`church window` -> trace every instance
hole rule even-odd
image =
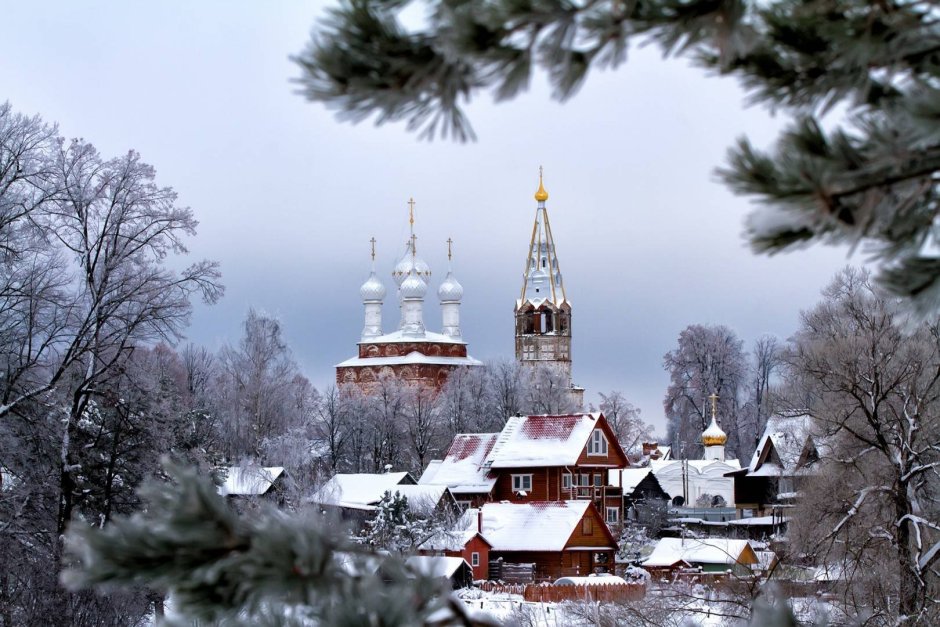
[[[527,492],[532,490],[532,474],[520,474],[518,475],[512,475],[512,486],[513,492]]]
[[[608,452],[608,445],[607,440],[602,430],[599,429],[595,429],[592,434],[588,444],[588,455],[599,456],[605,456]]]
[[[545,268],[547,264],[547,262],[545,258],[542,258],[542,267]]]

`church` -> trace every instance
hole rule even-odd
[[[375,270],[375,238],[372,238],[372,271],[360,288],[364,311],[364,325],[358,345],[358,354],[336,366],[336,381],[338,385],[353,384],[365,392],[371,391],[382,377],[393,377],[405,383],[441,389],[451,371],[461,367],[479,367],[483,364],[469,355],[461,333],[459,312],[463,291],[450,266],[438,289],[442,324],[442,333],[428,331],[424,323],[424,302],[432,272],[430,267],[417,253],[417,238],[414,232],[414,200],[409,200],[410,236],[402,256],[392,273],[396,289],[395,299],[399,305],[400,319],[397,331],[384,333],[382,327],[382,310],[387,291]],[[451,240],[448,240],[448,263],[452,261]]]
[[[368,393],[382,377],[393,377],[407,383],[441,389],[451,371],[461,367],[477,367],[483,364],[469,355],[460,327],[460,311],[463,289],[450,267],[437,292],[440,307],[442,328],[440,333],[428,331],[424,322],[424,304],[432,274],[429,265],[418,255],[414,227],[414,200],[409,200],[410,236],[402,256],[392,272],[400,314],[398,329],[390,333],[382,332],[383,306],[388,291],[375,272],[375,238],[372,238],[372,271],[360,290],[364,311],[364,324],[356,355],[336,365],[337,385],[351,384]],[[575,408],[583,407],[584,389],[572,384],[572,308],[566,294],[546,205],[549,195],[545,189],[540,168],[538,189],[535,194],[536,209],[519,296],[515,301],[514,312],[516,361],[529,368],[548,367],[560,372]],[[452,261],[451,240],[448,240],[448,264]]]

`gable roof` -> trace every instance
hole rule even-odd
[[[439,531],[433,535],[420,545],[421,550],[446,551],[462,551],[473,538],[479,536],[483,542],[492,547],[491,543],[480,532],[478,528],[480,509],[476,508],[468,508],[461,515],[451,529]]]
[[[798,470],[807,447],[815,448],[815,439],[813,433],[813,417],[807,412],[776,413],[768,419],[767,425],[747,468],[747,476],[768,476],[789,475]]]
[[[604,430],[609,446],[617,451],[626,464],[627,458],[601,413],[590,414],[522,416],[510,417],[496,441],[486,460],[486,464],[495,469],[526,467],[575,465],[587,445],[593,431],[598,427]]]
[[[490,543],[494,551],[562,551],[586,514],[593,508],[593,515],[612,546],[616,548],[616,542],[590,501],[586,500],[569,501],[516,503],[487,503],[482,506],[482,534]],[[601,550],[606,547],[600,546],[596,550]]]
[[[496,481],[496,475],[491,473],[484,465],[486,459],[500,434],[494,433],[483,434],[457,434],[443,460],[433,460],[419,479],[420,485],[447,485],[454,494],[475,493],[489,493]]]
[[[608,471],[608,484],[622,488],[622,493],[624,497],[630,497],[640,484],[645,481],[653,484],[667,497],[669,496],[661,485],[650,467],[644,467],[642,468],[630,468],[621,470],[613,469]]]
[[[652,553],[643,563],[643,567],[669,567],[683,560],[691,565],[700,564],[725,564],[730,566],[739,563],[752,563],[741,561],[749,556],[748,551],[753,554],[752,559],[756,559],[753,549],[747,540],[739,540],[720,538],[707,538],[703,539],[685,538],[662,538],[656,545]]]
[[[337,474],[305,500],[311,502],[355,509],[374,509],[374,505],[382,499],[386,491],[399,492],[410,499],[409,495],[416,497],[420,494],[411,490],[416,487],[409,473],[405,472],[375,474],[369,473]],[[446,485],[436,487],[446,489]],[[440,493],[436,499],[440,501]]]
[[[225,482],[216,489],[221,496],[253,496],[262,495],[269,491],[284,472],[284,467],[261,467],[253,466],[243,467],[238,466],[227,468]]]
[[[443,577],[449,579],[454,576],[457,571],[463,567],[471,569],[470,565],[461,557],[430,556],[415,555],[405,558],[405,564],[417,573],[429,577]]]

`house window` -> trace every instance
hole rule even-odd
[[[592,518],[587,517],[582,520],[582,533],[585,535],[593,535],[593,529]]]
[[[594,486],[597,487],[601,487],[604,485],[603,480],[603,475],[601,474],[594,474]]]
[[[471,555],[471,567],[475,567],[479,566],[480,560],[480,554],[477,552],[472,552]]]
[[[595,429],[592,434],[588,444],[588,455],[601,456],[606,456],[608,452],[608,445],[606,437],[601,429]]]
[[[580,486],[587,487],[591,485],[591,478],[590,474],[584,473],[580,475]]]
[[[616,524],[619,519],[619,511],[617,507],[606,507],[606,522],[609,524]]]
[[[531,491],[532,487],[532,474],[525,474],[523,475],[512,475],[512,488],[514,492]]]
[[[472,503],[472,501],[466,500],[458,500],[457,503],[458,507],[462,510],[466,510],[471,507]]]
[[[570,489],[572,484],[572,473],[563,473],[562,478],[562,488],[566,490]]]

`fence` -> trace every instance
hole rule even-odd
[[[528,602],[596,601],[617,603],[640,600],[645,597],[646,589],[645,584],[577,585],[528,584],[503,584],[492,582],[483,582],[478,586],[484,591],[496,593],[520,595]]]

